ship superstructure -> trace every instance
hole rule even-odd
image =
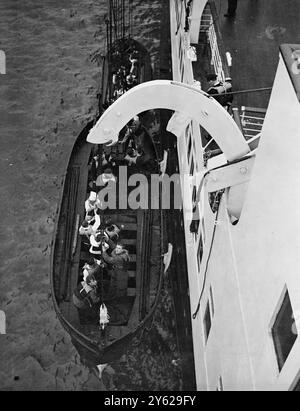
[[[300,284],[297,266],[300,242],[299,231],[300,217],[297,205],[299,178],[300,90],[299,45],[288,44],[281,47],[278,67],[268,107],[253,108],[235,107],[232,114],[249,148],[249,153],[230,163],[224,153],[211,157],[207,146],[204,142],[202,129],[193,121],[187,123],[178,140],[178,153],[180,173],[191,175],[191,182],[184,197],[184,222],[189,282],[197,389],[202,390],[300,390],[300,353],[299,330]],[[170,4],[173,74],[174,80],[204,88],[203,71],[213,71],[221,81],[230,75],[230,55],[226,57],[218,27],[214,2],[198,0],[187,2],[172,0]],[[192,221],[191,209],[197,204],[198,220],[196,226],[191,226]]]

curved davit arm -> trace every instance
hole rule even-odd
[[[117,141],[120,130],[136,115],[144,111],[152,109],[166,109],[178,112],[184,117],[192,119],[204,128],[214,139],[221,149],[228,161],[231,161],[242,157],[250,151],[248,146],[240,130],[234,121],[224,108],[213,98],[201,90],[193,86],[177,82],[165,80],[156,80],[143,83],[131,89],[115,101],[103,114],[96,124],[90,131],[87,138],[87,142],[98,144],[104,144]]]

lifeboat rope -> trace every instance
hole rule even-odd
[[[208,257],[207,257],[205,269],[203,283],[198,302],[196,309],[192,316],[193,319],[196,319],[198,313],[200,308],[201,302],[201,301],[205,287],[207,278],[207,274],[209,261],[211,256],[212,248],[214,241],[215,235],[218,219],[219,211],[220,207],[218,206],[216,213],[216,216],[214,222],[214,226],[210,247]],[[224,190],[219,191],[220,195],[221,194],[218,200],[215,200],[220,204],[221,199],[224,192]]]
[[[243,90],[228,92],[224,93],[227,95],[230,95],[241,94],[257,92],[270,91],[272,90],[272,87],[266,87],[262,88],[248,89]],[[217,93],[218,94],[209,94],[210,97],[219,96],[221,95]]]

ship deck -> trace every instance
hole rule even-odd
[[[230,52],[233,60],[233,64],[231,70],[233,81],[234,90],[239,90],[254,89],[268,87],[272,87],[278,62],[279,46],[284,43],[291,43],[295,44],[300,42],[299,24],[300,8],[300,2],[292,0],[271,0],[265,1],[253,0],[239,1],[235,19],[228,19],[223,16],[226,11],[227,2],[223,1],[217,0],[216,3],[219,14],[219,25],[226,51]],[[270,97],[270,92],[257,92],[238,95],[235,99],[235,105],[241,106],[260,107],[266,108]]]

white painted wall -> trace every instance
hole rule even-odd
[[[262,136],[245,204],[239,224],[234,229],[234,247],[236,251],[237,265],[241,286],[242,297],[257,389],[289,389],[300,368],[300,340],[298,339],[280,375],[278,370],[274,347],[270,333],[270,323],[285,285],[287,285],[294,310],[300,310],[300,274],[298,269],[300,252],[300,209],[299,205],[300,167],[300,105],[283,61],[281,57],[269,106],[262,132]]]
[[[279,307],[280,298],[287,285],[294,311],[300,311],[300,273],[298,268],[300,252],[300,195],[298,191],[300,179],[300,105],[283,61],[280,60],[275,82],[249,187],[239,224],[233,227],[228,220],[226,197],[222,200],[212,255],[210,260],[205,290],[202,301],[201,310],[193,324],[197,385],[199,390],[206,389],[215,390],[221,375],[225,390],[288,390],[295,381],[300,369],[300,339],[298,338],[280,374],[270,330],[274,316]],[[215,310],[211,332],[207,344],[204,343],[203,328],[203,319],[211,285],[213,290]],[[190,251],[189,273],[191,292],[191,307],[195,308],[196,294],[200,292],[204,273],[203,265],[199,276],[195,274],[191,246]],[[212,217],[206,210],[206,223],[209,233],[206,248],[210,244]]]
[[[240,383],[242,388],[249,386],[250,374],[249,357],[243,335],[243,323],[240,311],[238,294],[232,291],[238,289],[231,251],[228,228],[229,223],[226,208],[224,208],[220,216],[220,224],[217,229],[215,248],[212,255],[201,307],[196,319],[192,320],[197,390],[216,390],[220,376],[222,376],[224,388],[229,389]],[[195,240],[195,236],[189,232],[190,222],[188,212],[192,204],[192,191],[188,184],[183,184],[182,189],[184,193],[183,204],[186,211],[184,215],[184,225],[186,241],[186,248],[189,277],[189,289],[192,313],[195,311],[204,280],[205,265],[213,232],[215,215],[211,212],[208,200],[208,194],[204,193],[203,211],[205,215],[205,246],[200,273],[198,269],[197,256],[199,237]],[[171,33],[173,60],[173,79],[180,81],[181,77],[179,62],[180,29],[177,36],[173,36],[176,30],[174,5],[176,0],[170,2],[171,8]],[[216,307],[216,313],[213,319],[211,332],[207,345],[204,340],[203,318],[210,285],[212,285]],[[187,140],[183,134],[178,140],[179,167],[181,175],[189,175],[190,163],[187,157]],[[199,125],[194,122],[192,126],[195,145],[193,149],[194,160],[199,170],[202,170],[202,151]],[[185,59],[185,68],[183,81],[191,85],[193,80],[190,60]],[[235,363],[242,358],[243,372],[232,375],[230,366]],[[224,306],[223,301],[230,301],[231,304]],[[231,335],[227,331],[227,327],[232,329]]]
[[[216,390],[220,375],[225,390],[289,390],[300,370],[300,343],[298,338],[284,367],[279,373],[273,341],[269,332],[285,286],[287,286],[294,311],[300,311],[300,273],[298,269],[298,256],[300,256],[300,213],[298,188],[300,180],[300,106],[283,61],[280,59],[279,65],[256,159],[240,220],[237,226],[231,226],[227,212],[227,199],[225,194],[222,200],[216,234],[200,310],[196,319],[192,321],[197,384],[199,390]],[[185,215],[184,224],[186,239],[191,306],[192,314],[196,307],[204,279],[205,263],[209,248],[213,227],[213,218],[207,202],[205,209],[206,244],[200,274],[197,265],[197,243],[189,231],[190,220]],[[215,309],[211,332],[206,344],[204,340],[203,319],[210,286],[213,290]],[[188,171],[190,166],[186,154],[187,148],[184,136],[178,139],[178,148],[181,172]],[[173,58],[173,71],[175,79],[180,80],[178,60]],[[174,57],[178,48],[178,38],[171,35]],[[191,192],[187,189],[184,203],[187,208],[191,203]],[[174,32],[174,22],[171,21],[171,31]],[[171,17],[174,5],[172,0],[171,5]]]
[[[231,225],[226,208],[226,194],[224,194],[219,213],[215,236],[206,279],[206,284],[202,300],[200,313],[198,314],[194,328],[202,332],[201,336],[198,336],[198,343],[197,364],[206,363],[206,369],[197,369],[197,386],[199,390],[207,389],[215,391],[218,384],[219,377],[222,377],[224,390],[244,390],[253,388],[247,342],[240,300],[240,294],[238,278],[235,268],[235,257],[232,250]],[[210,298],[210,286],[213,292],[214,310],[211,331],[206,344],[204,340],[202,327],[207,302]],[[210,215],[208,211],[208,202],[206,208],[206,224],[208,235],[200,276],[201,285],[204,280],[205,262],[207,258],[211,241],[214,219],[215,215]]]

